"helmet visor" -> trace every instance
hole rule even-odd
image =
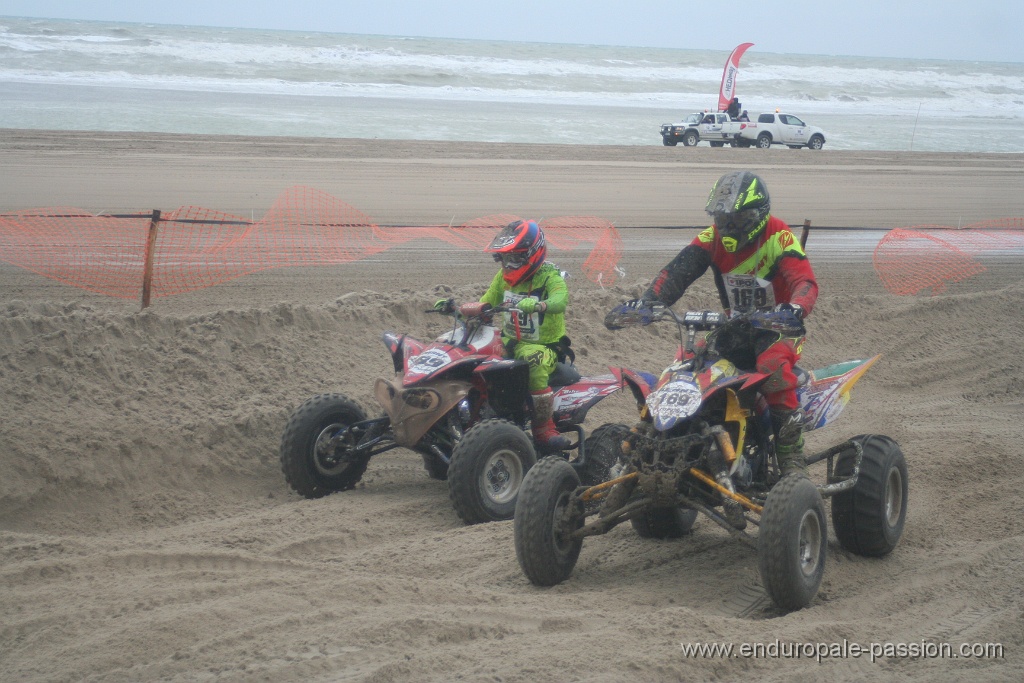
[[[755,208],[732,213],[714,213],[714,225],[721,236],[739,239],[748,235],[757,225],[759,221],[759,210]]]

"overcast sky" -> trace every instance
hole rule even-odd
[[[156,23],[460,38],[730,50],[741,42],[751,42],[762,52],[1024,62],[1024,0],[696,0],[692,1],[634,0],[406,0],[399,2],[386,0],[0,0],[0,15]]]

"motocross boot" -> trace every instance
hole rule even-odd
[[[731,493],[735,493],[735,487],[729,472],[729,468],[720,450],[710,452],[708,456],[709,467],[716,472],[716,479],[720,485]],[[734,528],[738,530],[744,530],[747,525],[742,505],[730,498],[723,496],[723,510],[726,521]],[[723,433],[724,438],[730,438]]]
[[[734,528],[741,531],[745,529],[747,525],[747,521],[744,515],[744,510],[740,504],[728,498],[723,505],[723,510],[726,521]]]
[[[771,418],[776,437],[776,451],[782,478],[793,473],[807,476],[807,467],[803,452],[804,440],[802,430],[801,416],[798,410],[771,407]]]
[[[534,439],[539,452],[546,454],[554,454],[567,449],[570,445],[569,439],[558,432],[553,419],[553,405],[554,399],[553,392],[549,387],[538,392],[532,392],[533,404],[532,429]]]

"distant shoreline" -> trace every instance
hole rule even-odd
[[[395,138],[351,138],[304,136],[249,135],[131,131],[0,128],[0,150],[30,146],[48,149],[61,143],[119,148],[121,144],[134,151],[161,151],[171,145],[200,156],[220,155],[226,149],[243,156],[293,156],[317,158],[325,156],[362,157],[401,159],[405,158],[570,159],[590,159],[671,162],[704,161],[724,154],[737,153],[754,155],[764,154],[766,150],[720,148],[714,149],[707,146],[667,148],[661,145],[573,144],[431,140]],[[997,162],[1024,163],[1024,152],[949,152],[893,150],[837,150],[826,147],[823,151],[789,150],[777,147],[767,151],[773,164],[804,165],[820,154],[828,161],[842,160],[844,164],[860,162],[870,163],[927,161],[959,166],[966,159]]]

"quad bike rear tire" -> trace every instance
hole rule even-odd
[[[458,516],[467,524],[472,524],[511,519],[515,511],[517,498],[525,475],[536,462],[536,453],[531,439],[522,428],[507,420],[489,419],[478,423],[469,429],[454,448],[448,470],[449,497]]]
[[[524,573],[533,584],[540,586],[552,586],[566,580],[574,569],[581,550],[582,538],[574,539],[568,535],[583,526],[585,516],[581,506],[574,506],[570,496],[580,484],[579,476],[569,463],[558,456],[549,456],[541,460],[526,476],[517,503],[514,520],[514,539],[517,558]]]
[[[817,594],[825,568],[827,533],[823,501],[815,485],[803,474],[791,474],[779,481],[770,491],[761,514],[758,542],[760,574],[764,588],[776,606],[787,610],[796,610],[807,606]]]
[[[448,474],[449,464],[445,462],[435,454],[431,453],[421,453],[425,470],[426,470],[428,477],[435,480],[444,481],[448,480]]]
[[[830,503],[833,528],[840,543],[844,549],[862,556],[881,557],[892,551],[900,540],[905,523],[908,495],[908,474],[904,456],[898,444],[889,437],[881,435],[862,435],[853,438],[863,447],[863,456],[857,483],[853,488],[835,495]],[[854,455],[845,453],[837,461],[834,472],[837,479],[849,476],[853,471]]]
[[[365,412],[355,401],[341,394],[324,394],[310,397],[293,412],[283,432],[280,448],[280,463],[287,482],[292,489],[306,498],[318,498],[339,491],[351,489],[359,482],[368,465],[368,458],[335,459],[333,454],[326,451],[325,446],[333,436],[355,423],[366,420]]]
[[[631,518],[630,522],[636,533],[642,538],[665,539],[673,539],[682,537],[690,533],[698,515],[696,510],[672,507],[664,508],[650,508]]]

